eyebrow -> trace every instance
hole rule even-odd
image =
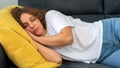
[[[31,20],[33,16],[31,16],[30,15],[29,20]],[[24,24],[29,22],[22,22]]]
[[[31,20],[32,18],[36,18],[33,16],[32,16],[28,19]]]

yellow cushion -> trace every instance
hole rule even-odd
[[[1,10],[0,11],[0,42],[2,45],[6,53],[12,62],[20,68],[56,68],[60,65],[50,62],[47,61],[40,55],[41,54],[37,52],[37,48],[36,46],[32,40],[29,36],[24,30],[15,20],[11,15],[10,13],[11,9],[17,6],[18,5],[13,5],[8,7],[7,7]],[[20,5],[19,7],[21,7]]]

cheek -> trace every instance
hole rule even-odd
[[[27,28],[25,28],[25,30],[31,32],[32,33],[31,29]]]
[[[39,22],[39,26],[42,30],[43,29],[43,25],[40,23]]]

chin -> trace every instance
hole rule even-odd
[[[38,33],[34,34],[37,36],[41,36],[42,35]]]
[[[35,34],[37,36],[41,36],[39,34]]]

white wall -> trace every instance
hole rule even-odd
[[[10,5],[18,5],[18,0],[0,0],[0,9],[1,9]]]

